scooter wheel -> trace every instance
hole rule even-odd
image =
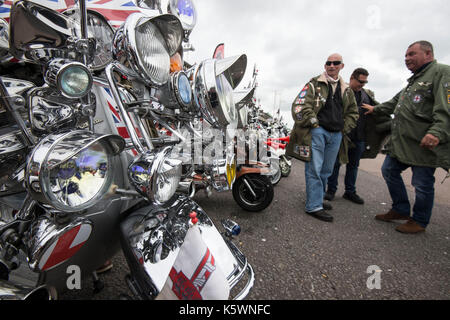
[[[249,173],[238,178],[233,185],[232,194],[233,192],[233,197],[239,206],[245,210],[251,212],[258,212],[263,210],[271,204],[274,196],[274,188],[268,176],[254,173]]]
[[[289,176],[291,171],[291,167],[284,159],[280,159],[280,163],[281,173],[282,177],[287,177]]]

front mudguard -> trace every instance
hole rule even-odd
[[[139,299],[152,299],[156,298],[164,286],[189,228],[190,212],[196,212],[202,239],[208,247],[224,274],[228,282],[230,290],[236,286],[240,291],[229,298],[239,300],[245,298],[254,284],[254,273],[246,258],[230,240],[220,234],[206,213],[191,199],[183,195],[176,195],[170,202],[163,205],[149,205],[141,208],[130,214],[121,224],[121,240],[123,251],[131,272],[131,276],[128,281],[132,291]]]

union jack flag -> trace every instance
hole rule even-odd
[[[103,15],[107,19],[111,26],[115,28],[121,25],[131,13],[141,12],[141,9],[135,5],[134,1],[130,0],[87,0],[87,8],[94,10]],[[75,5],[75,0],[35,0],[34,2],[57,11],[61,12]],[[2,18],[9,22],[10,11],[13,1],[7,0],[0,6],[0,18]]]
[[[127,128],[121,116],[117,106],[112,96],[110,89],[104,87],[101,91],[104,99],[105,99],[109,109],[110,113],[115,125],[118,134],[123,138],[124,138],[127,144],[131,142],[131,138]],[[131,152],[134,157],[138,154],[136,150],[132,148]],[[139,138],[143,136],[141,134],[135,125],[135,129],[137,133]]]

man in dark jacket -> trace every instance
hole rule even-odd
[[[434,59],[433,46],[427,41],[418,41],[410,45],[406,51],[405,60],[406,66],[414,74],[408,80],[408,85],[391,100],[382,104],[374,106],[363,104],[368,114],[373,113],[376,117],[394,114],[391,127],[391,134],[388,146],[388,153],[382,167],[382,173],[388,187],[393,202],[392,208],[388,213],[377,215],[375,219],[388,222],[396,220],[407,220],[404,224],[398,226],[396,230],[403,233],[416,233],[423,232],[429,223],[431,217],[434,199],[435,169],[441,167],[446,169],[450,168],[450,66],[437,63]],[[412,184],[415,188],[416,198],[410,217],[411,207],[401,173],[409,167],[413,170]]]
[[[365,150],[365,132],[367,116],[363,114],[367,111],[360,106],[364,103],[374,105],[378,104],[375,99],[373,91],[363,88],[368,82],[367,80],[370,72],[363,68],[356,68],[353,72],[350,78],[349,85],[354,92],[359,111],[359,116],[356,127],[348,135],[353,145],[348,149],[348,162],[346,166],[345,180],[345,192],[343,195],[344,198],[358,204],[364,204],[364,200],[356,193],[356,182],[359,164],[361,157]],[[336,161],[332,175],[328,178],[328,188],[324,198],[330,201],[334,199],[337,190],[339,173],[341,164],[338,157]]]
[[[347,163],[347,139],[343,139],[356,125],[358,114],[357,106],[353,92],[339,75],[340,70],[344,67],[342,56],[338,54],[332,54],[324,65],[325,72],[310,81],[295,99],[292,105],[292,115],[295,123],[287,149],[286,154],[297,159],[305,161],[306,199],[305,209],[306,213],[320,220],[329,222],[333,221],[333,217],[324,210],[330,210],[332,206],[323,204],[323,198],[328,177],[331,175],[336,157],[339,152],[341,163]]]

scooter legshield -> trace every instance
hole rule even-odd
[[[124,254],[130,267],[132,291],[142,299],[150,299],[161,298],[161,291],[166,292],[169,283],[169,289],[175,294],[173,299],[210,299],[202,291],[212,272],[219,270],[224,276],[226,288],[215,288],[219,290],[226,289],[232,295],[227,298],[242,299],[249,293],[254,281],[253,271],[246,258],[230,240],[222,236],[204,211],[191,199],[183,195],[175,195],[169,202],[161,206],[149,205],[139,209],[130,214],[121,224],[121,240]],[[185,270],[192,270],[192,273],[176,269],[175,265],[180,265],[180,258],[186,252],[187,234],[198,227],[199,237],[190,237],[189,246],[205,248],[204,259],[198,263],[194,261],[183,261]],[[193,228],[191,212],[196,212],[197,223]],[[200,239],[198,243],[192,243],[192,239]]]

